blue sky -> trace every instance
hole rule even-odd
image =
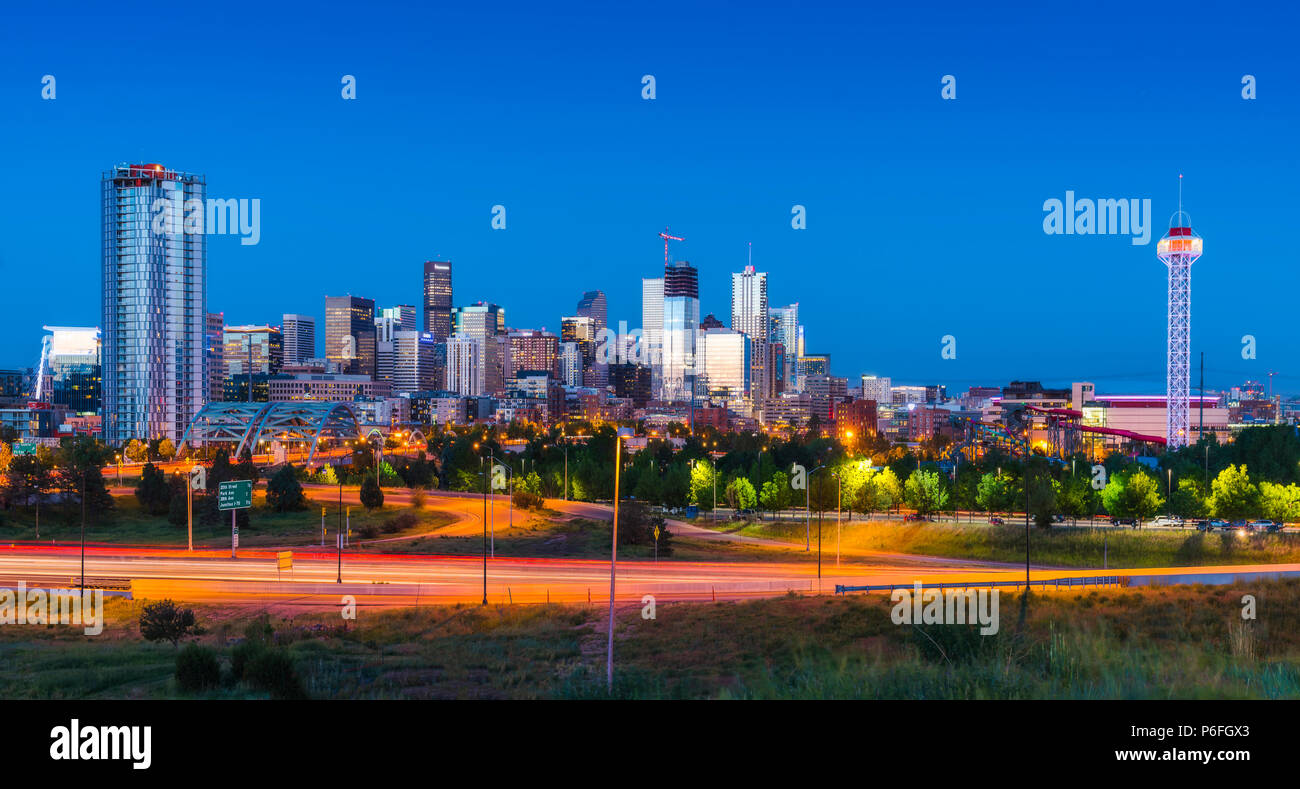
[[[1184,201],[1207,252],[1193,269],[1193,353],[1206,352],[1207,385],[1225,387],[1275,371],[1277,389],[1300,392],[1294,325],[1296,251],[1284,241],[1293,226],[1300,96],[1294,8],[1246,11],[1232,5],[1092,3],[1068,13],[1055,5],[751,3],[748,11],[704,3],[606,4],[304,4],[236,3],[210,5],[10,3],[0,30],[0,144],[13,165],[0,212],[0,366],[35,365],[43,324],[96,325],[100,322],[99,176],[115,163],[147,161],[207,175],[210,197],[261,199],[261,243],[243,247],[235,237],[210,238],[208,301],[232,323],[276,322],[285,311],[323,316],[324,296],[352,292],[384,305],[420,302],[422,261],[438,256],[454,260],[456,304],[488,299],[505,306],[510,326],[557,329],[585,289],[605,290],[612,320],[640,324],[639,280],[662,271],[662,227],[688,239],[674,251],[700,268],[702,310],[728,320],[729,274],[745,264],[748,242],[775,305],[799,301],[810,351],[832,353],[835,374],[878,373],[908,383],[1001,384],[1013,378],[1095,381],[1102,392],[1164,390],[1165,274],[1154,245],[1176,207],[1179,172],[1185,175]],[[1152,244],[1134,247],[1127,236],[1048,236],[1043,231],[1043,202],[1069,190],[1082,197],[1152,199]],[[957,338],[957,359],[940,359],[941,336]],[[791,229],[791,206],[807,208],[807,230]],[[339,96],[344,74],[357,77],[356,101]],[[57,99],[40,99],[44,74],[57,77]],[[489,226],[494,204],[506,206],[507,230]],[[941,99],[941,77],[956,76],[957,99]],[[1241,78],[1256,76],[1258,99],[1243,101]],[[657,99],[641,99],[643,74],[656,76]],[[1258,359],[1241,359],[1242,336],[1257,340]]]

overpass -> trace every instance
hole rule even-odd
[[[312,468],[321,439],[359,443],[377,437],[384,440],[398,429],[388,425],[365,425],[359,421],[350,402],[284,401],[280,402],[211,402],[205,405],[186,428],[178,447],[178,458],[193,446],[227,445],[236,457],[247,451],[254,454],[269,441],[303,448],[307,455],[306,465]],[[423,440],[425,435],[417,428],[410,430],[411,440]]]

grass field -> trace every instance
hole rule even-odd
[[[265,506],[265,491],[255,490],[249,524],[240,530],[240,546],[286,546],[319,544],[321,537],[321,506],[327,509],[326,522],[331,541],[337,525],[337,504],[332,501],[311,502],[305,511],[278,514]],[[164,517],[154,516],[142,510],[134,496],[115,496],[115,507],[110,513],[88,513],[86,535],[87,542],[134,545],[185,546],[187,538],[186,526],[174,526]],[[455,520],[453,515],[432,510],[416,510],[409,507],[387,506],[371,511],[353,504],[350,517],[354,545],[367,526],[373,526],[381,538],[425,533],[440,528]],[[40,539],[44,542],[70,543],[80,540],[80,511],[74,512],[69,520],[61,506],[42,507],[40,519]],[[0,514],[0,542],[36,540],[35,515],[32,510],[15,508]],[[212,521],[204,521],[196,510],[194,529],[195,546],[228,546],[231,536],[229,515],[225,514]],[[417,518],[414,526],[394,532],[384,532],[383,525],[399,513],[412,513]]]
[[[1242,537],[1234,532],[1205,534],[1197,531],[1062,528],[1044,529],[1030,526],[1030,560],[1036,564],[1067,567],[1130,568],[1300,562],[1300,534],[1252,534]],[[961,525],[938,523],[869,522],[855,521],[841,523],[841,550],[847,555],[875,552],[889,552],[1007,562],[1023,562],[1025,555],[1025,530],[1023,525],[992,526],[985,524]],[[759,522],[720,524],[722,528],[744,535],[780,540],[801,546],[806,538],[804,521]],[[828,545],[834,550],[836,526],[833,518],[822,523],[823,548]],[[814,518],[812,527],[815,542],[817,523]],[[709,525],[706,519],[700,519],[700,525]]]
[[[623,608],[618,615],[616,697],[646,698],[1300,698],[1300,580],[1235,587],[1167,587],[1032,595],[1022,624],[1020,596],[1004,592],[1001,599],[1001,629],[996,636],[980,636],[963,627],[894,625],[887,597],[787,597],[744,603],[684,603],[659,606],[655,620],[641,619],[638,608]],[[362,611],[351,623],[330,612],[269,611],[270,643],[290,659],[312,698],[604,698],[604,609],[600,606],[464,606]],[[88,638],[69,627],[0,627],[0,698],[184,698],[173,677],[176,652],[171,645],[143,642],[136,629],[142,602],[116,600],[109,603],[109,623],[102,635]],[[262,608],[201,606],[195,609],[204,632],[195,640],[217,651],[225,680],[198,697],[257,698],[268,694],[230,679],[232,657]],[[1242,595],[1256,596],[1258,619],[1242,621]]]

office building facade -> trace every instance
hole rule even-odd
[[[452,332],[451,320],[453,290],[452,285],[452,263],[448,261],[425,261],[424,266],[424,295],[425,317],[424,330],[434,336],[436,342],[446,342]]]
[[[326,358],[339,364],[340,368],[344,373],[374,377],[377,371],[377,331],[374,323],[375,309],[373,300],[348,295],[340,297],[326,297]]]
[[[300,314],[283,314],[282,319],[282,335],[284,363],[288,365],[299,365],[316,356],[316,321],[314,317]]]
[[[177,442],[210,395],[206,330],[206,235],[187,231],[182,222],[158,221],[164,206],[204,205],[206,187],[204,176],[170,170],[158,164],[118,165],[102,176],[102,301],[103,439],[117,445],[135,438],[149,440],[163,436]]]

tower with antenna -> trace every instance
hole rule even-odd
[[[1158,242],[1157,258],[1168,267],[1167,383],[1167,448],[1173,450],[1189,444],[1190,318],[1190,273],[1192,264],[1201,256],[1203,244],[1201,237],[1192,230],[1190,218],[1182,209],[1182,174],[1179,178],[1179,208],[1171,219],[1169,231]]]

